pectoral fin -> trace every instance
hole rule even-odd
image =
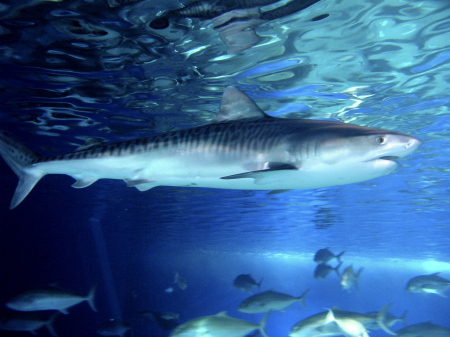
[[[251,178],[255,179],[255,184],[260,185],[270,184],[279,181],[286,172],[287,171],[298,170],[298,168],[292,164],[280,163],[275,163],[271,162],[273,163],[268,163],[264,166],[267,166],[267,169],[260,170],[247,172],[242,173],[223,177],[220,179],[236,179]]]

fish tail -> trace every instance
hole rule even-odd
[[[264,337],[268,337],[268,336],[265,329],[266,328],[266,324],[269,316],[272,311],[273,310],[271,310],[266,313],[261,321],[259,328],[259,330]]]
[[[408,310],[405,310],[401,317],[400,317],[399,321],[401,321],[403,325],[404,326],[406,327],[407,325],[406,320],[406,316],[408,312]]]
[[[376,319],[377,317],[377,323],[381,329],[382,329],[387,333],[391,335],[397,335],[397,334],[388,328],[384,322],[385,322],[387,312],[391,306],[392,304],[390,303],[386,305],[378,312]]]
[[[342,251],[341,253],[335,256],[338,260],[340,262],[341,262],[341,258],[342,256],[345,252],[346,251]]]
[[[40,155],[29,149],[3,134],[0,132],[0,154],[8,165],[18,177],[19,181],[10,205],[11,210],[21,203],[37,183],[43,176],[43,174],[34,172],[29,167],[34,163],[38,162],[41,157]]]
[[[96,307],[94,302],[95,294],[97,289],[97,285],[94,285],[91,289],[89,293],[86,298],[86,300],[93,311],[96,312],[98,311]]]
[[[306,295],[310,290],[311,289],[308,289],[304,291],[300,297],[298,297],[298,299],[301,303],[303,307],[306,307],[304,300],[304,299]]]
[[[56,318],[60,313],[61,312],[57,312],[51,316],[49,320],[46,324],[46,326],[51,335],[55,337],[59,337],[58,336],[54,330],[53,324]]]
[[[358,271],[355,276],[354,282],[355,286],[356,289],[359,290],[359,278],[361,274],[364,269],[364,267],[361,267]]]

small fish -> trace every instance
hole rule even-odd
[[[179,273],[177,271],[174,278],[174,283],[176,283],[181,290],[185,290],[187,288],[187,284],[185,278],[181,277]]]
[[[164,314],[154,311],[141,311],[140,314],[145,317],[149,320],[157,323],[161,330],[168,331],[166,330],[171,330],[178,326],[179,324],[177,321],[178,318],[173,318],[169,319],[166,315],[168,314]],[[166,318],[162,317],[165,316]]]
[[[119,320],[115,319],[111,319],[99,325],[97,329],[97,333],[103,336],[124,336],[127,331],[131,329],[131,327],[129,324]]]
[[[411,325],[396,332],[398,337],[450,337],[450,327],[446,327],[438,325],[428,322],[422,323]]]
[[[341,261],[341,256],[346,252],[344,251],[340,253],[341,254],[336,255],[329,250],[329,247],[323,249],[321,249],[316,252],[314,257],[314,261],[317,263],[326,263],[330,261],[331,259],[336,258],[340,263]]]
[[[233,286],[238,289],[247,292],[251,292],[255,286],[257,286],[259,290],[262,282],[262,278],[259,283],[258,283],[254,280],[250,274],[241,274],[237,276],[233,282]]]
[[[328,313],[325,319],[327,323],[335,322],[341,331],[344,336],[351,337],[369,337],[366,329],[362,323],[354,319],[346,317],[340,318],[339,319],[335,317],[333,311],[330,309],[328,309]]]
[[[406,287],[407,291],[415,293],[429,294],[429,293],[438,295],[442,297],[448,297],[443,293],[450,288],[450,281],[439,276],[440,272],[438,272],[430,275],[424,275],[415,277],[409,280]]]
[[[319,263],[316,267],[314,273],[314,278],[317,279],[325,279],[331,272],[335,271],[338,276],[339,277],[340,277],[339,268],[342,264],[342,262],[340,262],[338,266],[334,268],[325,263]]]
[[[97,312],[94,302],[94,298],[96,289],[96,285],[92,288],[88,295],[82,296],[66,290],[51,286],[33,289],[25,291],[16,296],[6,303],[6,306],[11,309],[21,311],[57,310],[64,314],[68,314],[67,309],[86,300],[93,311]]]
[[[341,276],[340,284],[342,288],[343,289],[348,291],[349,292],[353,285],[358,291],[359,289],[359,285],[358,281],[361,274],[364,268],[363,267],[359,269],[356,275],[352,266],[348,266],[344,271]]]
[[[180,325],[173,330],[170,336],[175,337],[201,336],[234,337],[242,337],[247,335],[254,330],[259,330],[264,337],[268,337],[265,331],[265,327],[269,313],[265,315],[260,324],[257,324],[228,316],[225,311],[215,315],[200,317],[189,321]]]
[[[174,289],[173,287],[169,287],[165,289],[165,292],[167,293],[171,293],[175,290]]]
[[[239,306],[238,311],[246,313],[263,313],[275,310],[281,311],[292,304],[296,302],[300,302],[305,307],[304,298],[309,290],[308,288],[301,296],[297,297],[282,293],[270,290],[253,295],[243,301]]]

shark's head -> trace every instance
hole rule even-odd
[[[324,186],[332,180],[337,185],[359,182],[388,174],[395,170],[397,166],[397,160],[412,153],[422,144],[417,138],[404,134],[391,131],[370,128],[349,124],[328,122],[322,123],[315,121],[318,127],[312,128],[314,135],[301,135],[309,139],[299,141],[296,156],[299,160],[299,170],[323,173]]]

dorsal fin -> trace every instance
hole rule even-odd
[[[221,311],[223,312],[218,312],[220,313],[216,314],[216,316],[220,316],[224,317],[224,316],[228,317],[227,312],[228,311]]]
[[[222,100],[219,115],[215,118],[214,122],[219,122],[249,118],[264,118],[269,117],[255,104],[251,98],[235,87],[230,86],[225,89]]]

